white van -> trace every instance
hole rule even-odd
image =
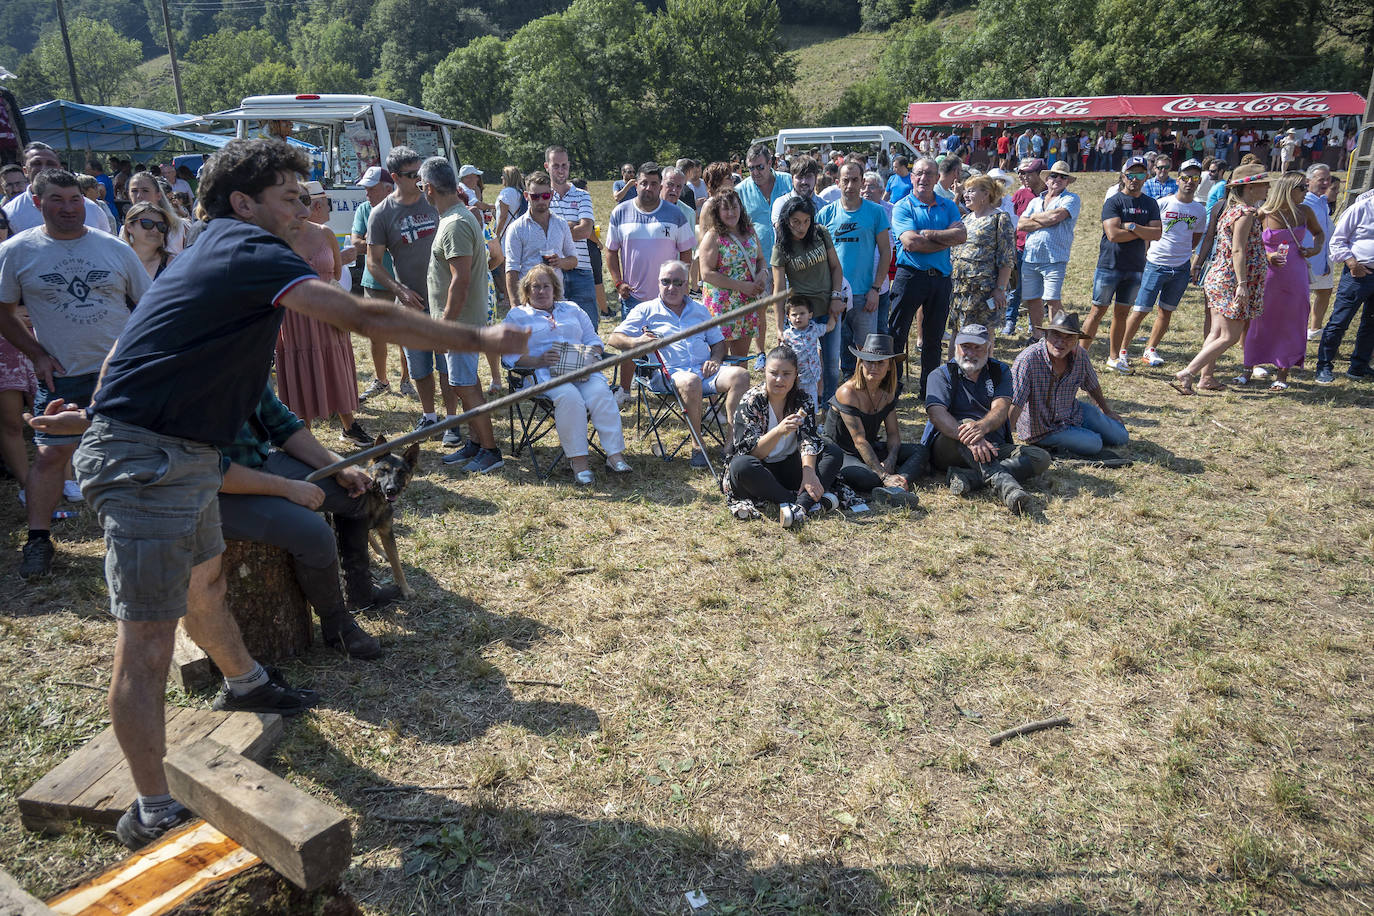
[[[821,146],[824,153],[837,149],[847,152],[854,151],[866,153],[870,148],[877,146],[887,151],[888,155],[905,155],[913,159],[917,157],[916,151],[899,131],[887,126],[859,126],[855,127],[831,127],[786,129],[779,132],[775,138],[766,138],[757,142],[774,141],[775,155],[781,157],[789,147],[798,152]]]
[[[370,165],[382,165],[394,145],[408,145],[424,157],[443,155],[458,169],[452,146],[452,129],[468,129],[499,136],[503,135],[409,105],[373,96],[329,94],[255,96],[243,99],[238,108],[203,115],[184,124],[202,129],[208,124],[231,123],[236,137],[266,137],[270,121],[291,121],[291,138],[318,148],[311,177],[321,181],[329,191],[332,209],[330,223],[342,246],[350,245],[354,210],[367,199],[364,190],[355,184]]]

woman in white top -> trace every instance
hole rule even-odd
[[[185,248],[188,227],[164,192],[161,185],[155,177],[147,172],[139,172],[132,176],[127,185],[130,204],[150,202],[161,211],[168,225],[167,242],[167,250],[174,255]]]
[[[502,174],[503,186],[498,195],[496,224],[493,229],[493,235],[497,240],[501,240],[507,227],[523,210],[523,201],[524,179],[519,168],[513,165],[504,167]]]
[[[505,355],[504,365],[534,370],[527,385],[547,381],[567,344],[591,347],[590,360],[600,360],[604,345],[583,309],[574,302],[560,300],[562,285],[557,273],[547,265],[537,264],[521,279],[519,288],[522,304],[511,307],[504,322],[531,330],[526,356]],[[554,403],[554,421],[562,447],[568,458],[578,485],[590,485],[594,479],[588,464],[589,449],[587,427],[590,420],[608,457],[606,464],[615,473],[626,473],[632,470],[623,457],[624,439],[619,409],[603,375],[597,373],[583,379],[555,387],[546,394]]]

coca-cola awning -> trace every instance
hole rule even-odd
[[[1057,122],[1122,120],[1256,120],[1279,121],[1319,120],[1338,115],[1363,115],[1366,101],[1356,92],[1333,93],[1292,93],[1081,97],[1058,97],[1030,99],[926,102],[911,103],[907,115],[907,125],[966,125],[992,123],[1007,124],[1042,121]]]

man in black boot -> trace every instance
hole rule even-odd
[[[1020,483],[1047,470],[1051,457],[1040,447],[1012,445],[1009,418],[1012,396],[1012,378],[1010,367],[992,357],[992,334],[984,325],[967,325],[955,336],[955,358],[932,373],[928,381],[926,403],[930,421],[923,440],[929,446],[932,466],[937,470],[948,470],[950,491],[961,496],[990,485],[1011,512],[1020,516],[1028,510],[1031,499]]]
[[[291,552],[297,581],[320,619],[324,644],[354,658],[373,659],[383,654],[379,643],[355,622],[345,602],[338,575],[341,563],[348,572],[350,605],[365,599],[368,607],[383,597],[373,588],[368,569],[366,512],[361,498],[372,482],[359,467],[347,468],[316,484],[303,479],[314,470],[340,459],[320,444],[305,425],[277,397],[269,386],[233,445],[223,448],[224,479],[219,499],[224,538],[270,543]],[[333,513],[339,533],[337,544],[335,533],[319,510]]]
[[[334,516],[339,562],[342,568],[347,609],[354,611],[365,611],[383,607],[402,596],[401,589],[395,584],[379,585],[374,582],[371,573],[368,539],[370,529],[366,514],[356,515],[336,512]]]

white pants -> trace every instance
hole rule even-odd
[[[569,458],[587,457],[589,451],[587,427],[589,418],[600,439],[603,450],[610,456],[623,452],[624,442],[621,418],[618,407],[603,375],[596,374],[582,380],[557,386],[546,393],[554,402],[554,419],[561,446]]]

